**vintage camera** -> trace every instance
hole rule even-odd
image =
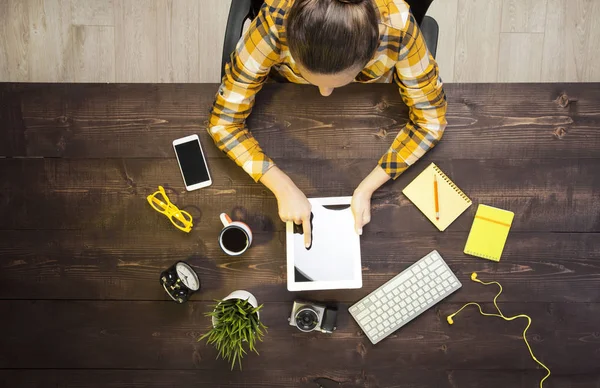
[[[288,319],[290,325],[296,327],[303,332],[320,331],[324,333],[332,333],[336,329],[337,307],[325,306],[310,302],[294,301],[291,315]]]

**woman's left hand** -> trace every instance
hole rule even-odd
[[[362,235],[362,228],[371,221],[371,198],[373,193],[382,185],[390,179],[390,177],[380,166],[376,166],[371,172],[359,185],[354,192],[352,199],[351,206],[355,221],[355,230],[358,235]]]
[[[355,230],[358,235],[362,235],[362,227],[369,223],[371,219],[371,200],[372,192],[368,191],[363,191],[358,189],[354,192],[351,203],[351,208],[354,216],[355,222]]]

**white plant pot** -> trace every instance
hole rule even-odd
[[[231,293],[222,300],[236,299],[247,300],[254,308],[258,307],[258,303],[256,297],[249,292],[244,290],[236,290]],[[212,323],[213,327],[216,327],[217,321],[216,317],[214,315],[212,318]],[[257,312],[257,316],[260,321],[260,312]]]

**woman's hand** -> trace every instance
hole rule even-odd
[[[305,195],[293,182],[286,174],[281,171],[278,167],[274,166],[265,173],[260,181],[271,190],[276,196],[278,203],[279,216],[283,222],[291,221],[298,225],[302,225],[305,245],[306,248],[310,247],[312,242],[311,239],[312,234],[310,221],[312,206]]]
[[[298,225],[302,225],[304,238],[305,247],[308,248],[311,246],[311,238],[312,234],[310,221],[312,206],[303,192],[294,185],[287,187],[276,195],[278,201],[279,215],[283,222],[291,221]]]
[[[351,208],[354,216],[355,222],[355,230],[358,235],[362,235],[362,227],[369,223],[371,219],[371,213],[370,209],[372,192],[366,191],[359,191],[358,189],[354,192],[351,203]]]
[[[351,206],[355,221],[355,229],[357,234],[362,235],[362,228],[371,221],[371,199],[373,192],[390,179],[390,176],[378,165],[360,184],[354,192],[352,199]]]

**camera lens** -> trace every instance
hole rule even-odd
[[[296,325],[300,331],[308,332],[314,330],[318,323],[318,317],[317,312],[310,308],[303,308],[298,311],[295,317]]]

